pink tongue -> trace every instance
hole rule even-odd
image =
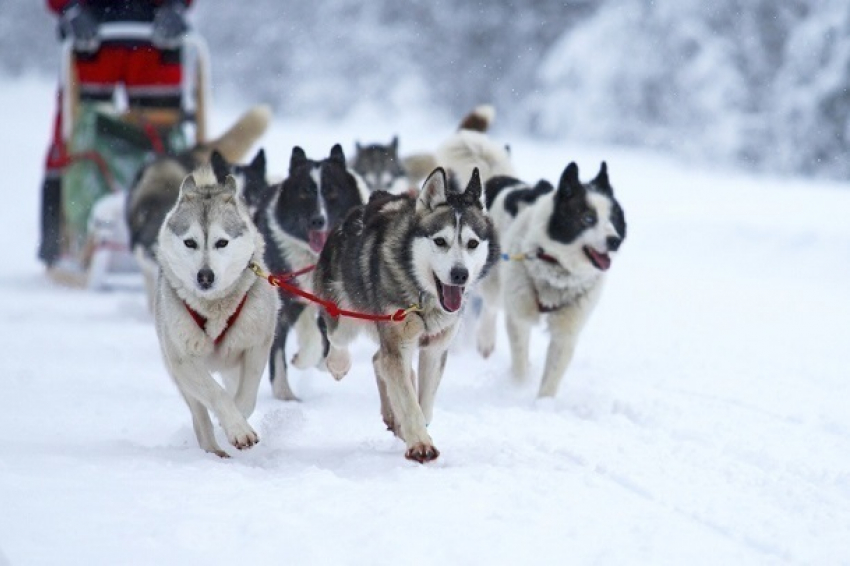
[[[309,245],[312,250],[317,253],[321,252],[324,246],[328,236],[328,231],[310,231],[308,235]]]
[[[609,254],[603,254],[599,253],[592,249],[589,249],[589,252],[592,256],[597,265],[597,267],[604,271],[608,270],[611,264],[611,260]]]
[[[450,312],[456,312],[461,306],[462,302],[463,286],[447,285],[442,285],[442,302],[445,309]]]

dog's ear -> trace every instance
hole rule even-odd
[[[179,200],[190,200],[194,198],[197,194],[198,190],[194,176],[192,174],[188,174],[184,179],[180,187],[179,194]]]
[[[230,166],[221,153],[217,150],[213,150],[210,157],[210,164],[214,174],[218,183],[223,183],[226,177],[230,172]]]
[[[356,154],[360,154],[363,150],[363,146],[361,145],[359,141],[355,141],[355,152]]]
[[[263,148],[260,148],[257,153],[251,162],[249,166],[252,169],[259,171],[263,177],[265,177],[266,171],[266,158],[265,153]]]
[[[601,162],[600,170],[596,177],[593,179],[592,183],[600,192],[609,196],[613,196],[613,189],[610,183],[607,170],[607,163],[604,161]]]
[[[418,212],[425,210],[432,210],[437,206],[447,201],[447,189],[448,185],[445,171],[442,167],[438,167],[431,173],[425,181],[417,199],[416,210]]]
[[[397,135],[392,138],[392,139],[389,145],[390,152],[391,156],[397,158],[398,154],[398,137]]]
[[[557,195],[560,197],[569,197],[582,187],[579,178],[579,172],[578,167],[575,162],[571,162],[565,169],[562,174],[559,182]]]
[[[475,167],[463,195],[465,201],[483,208],[483,204],[481,200],[482,193],[482,189],[479,171],[478,167]]]
[[[294,146],[291,154],[289,172],[291,174],[299,167],[305,164],[309,161],[303,149],[299,146]]]
[[[224,202],[230,202],[237,195],[238,189],[237,183],[235,177],[231,175],[227,175],[224,181],[224,190],[223,192]]]
[[[329,159],[336,162],[340,163],[344,168],[346,165],[346,160],[343,149],[340,144],[335,144],[331,149]]]

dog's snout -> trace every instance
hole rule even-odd
[[[322,215],[315,215],[310,220],[310,230],[324,230],[326,223],[326,218]]]
[[[606,241],[607,246],[608,250],[613,252],[618,250],[622,242],[621,238],[614,236],[609,236]]]
[[[450,276],[452,284],[460,286],[465,285],[469,277],[469,272],[467,268],[461,267],[455,267],[451,269]]]
[[[214,273],[210,268],[204,268],[198,271],[197,277],[197,281],[201,289],[206,290],[210,288],[213,284],[215,278]]]

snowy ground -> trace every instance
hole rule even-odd
[[[294,377],[302,403],[278,403],[264,381],[253,422],[262,444],[225,462],[201,451],[195,443],[188,411],[164,370],[139,282],[101,295],[60,288],[47,281],[35,259],[39,173],[53,105],[51,85],[39,79],[3,83],[0,107],[5,109],[0,138],[5,178],[0,220],[8,242],[0,277],[0,564],[682,564],[850,564],[850,292],[849,186],[752,176],[680,163],[648,153],[510,139],[520,173],[530,179],[557,176],[568,160],[576,160],[587,178],[605,158],[629,223],[629,235],[552,410],[534,407],[534,383],[520,388],[509,383],[504,333],[495,355],[486,362],[462,346],[450,358],[430,430],[443,456],[427,467],[403,460],[403,445],[383,429],[367,342],[357,351],[354,369],[341,384],[316,371]],[[333,142],[379,141],[399,132],[403,150],[429,149],[454,125],[429,123],[424,115],[398,126],[364,116],[345,124],[277,124],[265,142],[273,172],[284,173],[292,144],[302,144],[311,155],[325,156]],[[546,334],[534,334],[535,376],[541,371]],[[215,131],[222,129],[239,109],[215,115]]]

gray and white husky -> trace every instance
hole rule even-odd
[[[406,458],[422,462],[434,460],[439,454],[426,428],[432,417],[434,398],[446,364],[448,346],[454,336],[470,289],[497,261],[499,250],[492,223],[481,202],[481,183],[476,169],[464,192],[450,189],[444,169],[438,168],[428,177],[417,197],[379,192],[373,194],[368,204],[355,208],[331,234],[319,258],[313,284],[317,295],[346,309],[371,314],[390,314],[417,303],[421,310],[410,314],[401,322],[367,322],[345,317],[335,318],[325,311],[321,312],[329,343],[326,365],[335,378],[340,379],[350,370],[349,344],[360,331],[366,331],[380,343],[373,360],[381,401],[381,410],[385,425],[407,443]],[[411,361],[417,348],[419,352],[417,385]]]
[[[231,444],[240,450],[258,443],[258,436],[246,420],[254,410],[258,388],[274,335],[275,321],[279,304],[276,292],[266,281],[256,276],[248,267],[251,261],[263,268],[264,241],[252,222],[232,176],[219,183],[210,167],[201,167],[183,180],[176,204],[166,216],[158,235],[157,260],[160,267],[154,306],[156,329],[165,363],[170,374],[191,411],[194,430],[201,448],[222,457],[228,456],[216,442],[209,410],[215,415]],[[213,378],[213,372],[221,374],[224,388]]]
[[[588,183],[580,183],[577,164],[571,162],[562,173],[557,189],[545,180],[531,186],[511,177],[494,177],[485,184],[487,205],[496,226],[505,259],[479,287],[484,303],[477,339],[479,352],[487,358],[495,347],[496,308],[500,303],[505,311],[514,377],[521,381],[526,377],[529,361],[529,338],[531,326],[545,318],[551,335],[538,397],[555,397],[560,382],[572,358],[579,334],[600,297],[604,281],[612,260],[626,236],[626,224],[623,210],[615,198],[604,161],[597,176]]]

